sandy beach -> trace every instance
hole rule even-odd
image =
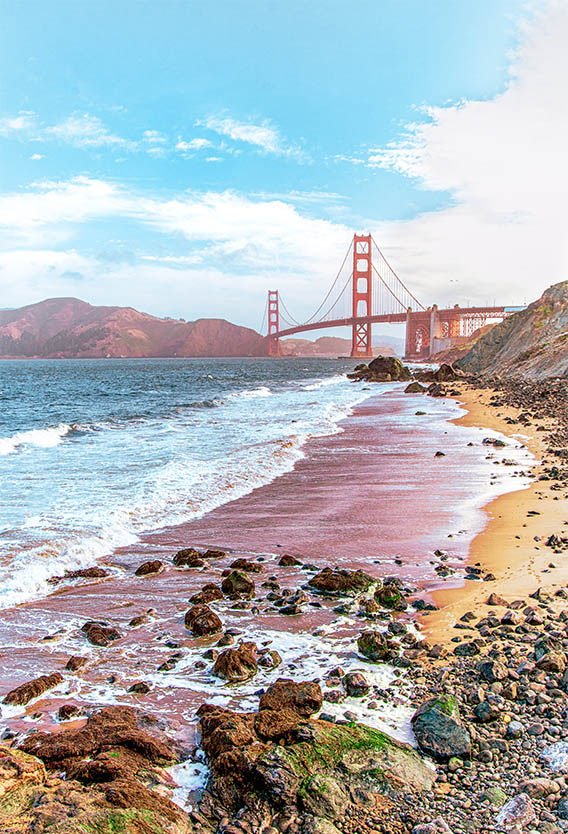
[[[495,582],[467,581],[463,586],[434,591],[432,597],[439,610],[422,617],[425,633],[432,642],[448,643],[456,633],[452,627],[466,611],[480,612],[486,609],[484,604],[490,593],[498,594],[509,602],[526,598],[540,587],[546,590],[555,590],[568,584],[568,563],[563,555],[556,555],[544,543],[551,534],[565,536],[568,530],[568,510],[565,491],[555,488],[554,482],[539,480],[545,461],[552,456],[547,453],[546,432],[538,429],[543,427],[550,430],[553,426],[553,420],[532,420],[530,425],[512,425],[506,421],[518,417],[519,410],[503,406],[496,408],[489,405],[493,391],[463,387],[456,398],[467,411],[454,422],[465,426],[490,428],[516,440],[521,438],[538,462],[532,469],[533,478],[529,488],[500,496],[483,507],[488,522],[471,544],[468,559],[469,564],[478,565],[495,576]]]

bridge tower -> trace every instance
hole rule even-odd
[[[279,295],[278,290],[274,291],[268,290],[268,328],[269,350],[269,356],[280,356],[280,344],[279,339],[276,335],[279,331]]]
[[[372,236],[368,235],[354,235],[353,242],[352,308],[352,316],[354,320],[358,318],[372,315]],[[354,322],[352,326],[352,341],[351,358],[372,358],[371,322],[367,320],[358,323]]]

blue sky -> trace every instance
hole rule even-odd
[[[76,295],[94,303],[129,304],[155,314],[189,317],[219,315],[258,328],[268,286],[279,286],[297,317],[309,315],[331,282],[353,230],[371,229],[395,267],[426,303],[472,300],[483,304],[495,291],[506,304],[520,301],[535,288],[534,269],[526,269],[521,286],[514,263],[503,273],[508,253],[519,248],[510,237],[533,211],[535,193],[515,193],[516,203],[499,204],[534,155],[533,139],[542,144],[541,136],[514,139],[504,135],[512,113],[524,122],[546,104],[534,89],[562,71],[562,53],[550,42],[562,35],[566,6],[557,2],[527,3],[514,0],[410,0],[267,2],[223,1],[213,4],[167,0],[2,1],[0,133],[0,219],[5,231],[0,260],[1,306],[15,306],[55,295]],[[482,234],[497,251],[494,272],[463,253]],[[551,132],[565,129],[564,114],[551,102],[545,120]],[[551,197],[548,184],[535,199]]]

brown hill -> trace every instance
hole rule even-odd
[[[298,338],[289,338],[280,340],[281,354],[288,356],[349,356],[351,349],[351,340],[338,337],[324,337],[319,338],[314,341]],[[374,345],[373,350],[375,354],[394,355],[395,353],[392,347],[386,346],[375,347]]]
[[[258,356],[266,354],[266,340],[252,329],[235,325],[221,319],[200,319],[194,322],[156,317],[138,311],[133,308],[94,306],[75,298],[54,298],[13,310],[0,310],[0,357],[70,358],[75,357],[145,357],[176,356]]]
[[[466,372],[540,378],[568,376],[568,280],[549,287],[539,300],[494,327],[476,343],[466,355],[455,364]]]

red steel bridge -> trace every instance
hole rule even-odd
[[[268,326],[268,353],[272,356],[280,356],[280,338],[324,328],[350,327],[352,331],[351,357],[363,359],[373,357],[371,332],[373,323],[401,322],[406,324],[406,360],[425,361],[439,351],[466,341],[477,329],[490,322],[502,320],[522,308],[497,306],[489,307],[459,307],[440,309],[435,305],[425,308],[396,274],[371,236],[355,234],[337,276],[321,304],[307,321],[299,322],[291,316],[278,290],[269,290],[266,314]]]

